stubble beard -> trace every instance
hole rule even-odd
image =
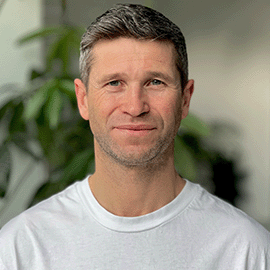
[[[115,162],[127,168],[147,168],[161,166],[166,162],[168,158],[168,154],[173,154],[174,136],[168,138],[163,139],[159,138],[154,146],[144,152],[137,155],[137,153],[127,153],[124,151],[117,145],[113,142],[106,139],[102,136],[95,136],[96,141],[103,152],[108,156]]]

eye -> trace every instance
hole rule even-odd
[[[152,85],[159,85],[163,84],[163,82],[157,79],[155,79],[150,82]]]
[[[109,81],[108,85],[116,87],[120,85],[120,81],[119,80],[115,80],[110,82]]]

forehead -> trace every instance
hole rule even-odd
[[[125,38],[121,37],[116,39],[110,40],[107,39],[98,41],[94,46],[92,51],[91,60],[91,72],[94,71],[104,72],[107,69],[116,69],[125,68],[129,66],[132,68],[132,65],[136,64],[136,67],[147,68],[156,68],[167,69],[168,73],[170,71],[168,69],[176,70],[176,51],[172,42],[166,41],[140,40],[132,38]]]

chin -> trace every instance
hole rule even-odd
[[[128,147],[130,148],[120,151],[111,151],[109,154],[116,162],[124,166],[129,167],[146,167],[164,162],[164,149],[161,148],[163,147],[156,147],[144,149],[143,147],[132,147]]]

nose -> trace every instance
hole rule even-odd
[[[148,97],[146,92],[143,86],[135,85],[134,85],[125,90],[127,91],[126,92],[123,98],[122,109],[123,112],[133,117],[137,117],[142,115],[148,113],[150,109],[149,104]]]

